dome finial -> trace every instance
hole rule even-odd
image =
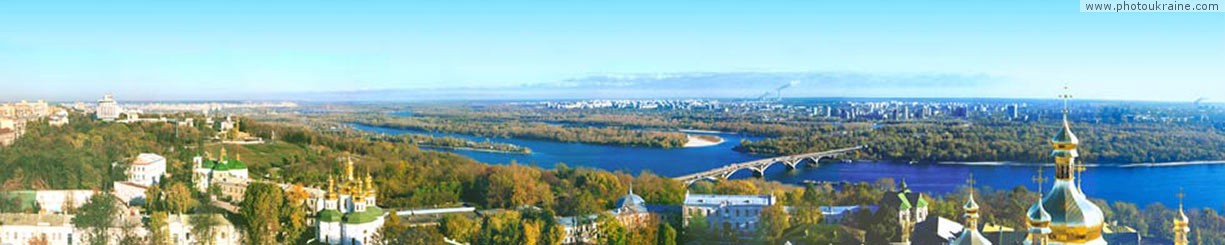
[[[1181,216],[1181,217],[1184,221],[1187,219],[1183,210],[1183,200],[1185,197],[1185,193],[1183,189],[1183,187],[1179,187],[1180,190],[1176,195],[1179,200],[1179,212]]]
[[[1067,116],[1070,110],[1069,109],[1069,102],[1070,98],[1072,98],[1071,94],[1068,91],[1069,89],[1067,85],[1065,84],[1063,88],[1064,92],[1064,93],[1059,97],[1064,99],[1063,117],[1065,122],[1067,121]]]

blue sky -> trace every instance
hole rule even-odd
[[[338,91],[521,87],[526,84],[546,84],[595,75],[706,72],[826,72],[880,74],[904,83],[907,75],[949,74],[970,77],[991,77],[971,87],[927,90],[917,97],[997,97],[1052,98],[1064,83],[1072,84],[1080,98],[1189,101],[1201,97],[1225,102],[1225,13],[1080,13],[1076,1],[983,1],[972,1],[698,1],[351,1],[210,1],[3,1],[0,7],[0,99],[91,100],[108,91],[133,100],[220,99],[256,99],[263,94],[294,94]],[[913,86],[881,86],[796,93],[817,96],[894,96],[912,94]],[[771,86],[782,81],[755,81]]]

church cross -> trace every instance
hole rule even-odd
[[[1080,187],[1083,180],[1083,172],[1087,171],[1087,168],[1082,164],[1077,164],[1075,168],[1077,176],[1076,175],[1077,181],[1077,187]]]
[[[1042,194],[1043,186],[1044,182],[1048,179],[1043,176],[1043,168],[1040,166],[1038,169],[1037,175],[1032,178],[1032,179],[1038,186],[1038,190],[1039,194]]]
[[[1179,200],[1179,209],[1181,210],[1183,207],[1183,200],[1185,197],[1185,193],[1182,186],[1181,188],[1180,186],[1180,190],[1176,195],[1176,196]]]

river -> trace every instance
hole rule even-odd
[[[748,161],[769,157],[738,152],[731,150],[742,140],[759,140],[763,138],[738,134],[712,133],[725,139],[723,143],[710,147],[663,149],[599,145],[510,138],[493,138],[445,133],[429,132],[354,125],[357,129],[371,132],[391,134],[411,133],[462,138],[475,141],[488,141],[513,144],[530,148],[533,154],[510,154],[476,151],[437,149],[457,153],[485,163],[502,164],[513,162],[551,168],[557,163],[562,162],[570,166],[583,166],[632,173],[647,170],[665,176],[677,176],[706,170],[731,163]],[[766,170],[765,178],[786,183],[798,184],[806,180],[823,181],[871,182],[881,178],[905,179],[912,190],[940,194],[952,192],[963,184],[971,172],[979,185],[999,189],[1008,189],[1022,185],[1034,191],[1037,187],[1031,180],[1037,171],[1037,165],[996,163],[976,163],[912,164],[869,161],[856,161],[851,163],[825,163],[815,167],[803,167],[789,172],[780,163]],[[1225,205],[1225,165],[1219,164],[1188,165],[1152,167],[1130,167],[1108,166],[1091,167],[1082,174],[1083,188],[1089,197],[1131,202],[1142,206],[1156,202],[1172,207],[1177,206],[1176,194],[1182,186],[1187,194],[1185,201],[1188,208],[1208,207],[1220,209]],[[746,170],[733,174],[733,179],[751,177],[752,173]],[[1050,188],[1053,171],[1047,166],[1045,188]]]

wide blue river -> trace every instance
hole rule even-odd
[[[763,138],[736,134],[713,134],[726,139],[723,143],[715,146],[692,148],[664,149],[612,146],[507,138],[493,138],[454,134],[416,131],[354,125],[357,129],[372,132],[391,134],[411,133],[462,138],[470,140],[508,143],[530,148],[533,154],[511,154],[458,150],[448,150],[486,163],[503,164],[514,162],[550,168],[560,162],[572,166],[583,166],[634,173],[646,170],[665,176],[677,176],[702,171],[731,163],[748,161],[768,157],[743,153],[731,150],[742,140],[758,140]],[[805,180],[822,181],[864,181],[871,182],[881,178],[905,179],[913,190],[936,193],[948,193],[963,185],[971,172],[980,186],[987,186],[998,189],[1008,189],[1022,185],[1034,191],[1036,184],[1031,180],[1037,171],[1036,165],[1018,164],[914,164],[862,161],[850,163],[824,163],[816,167],[805,167],[790,171],[780,164],[766,169],[765,178],[786,183],[800,183]],[[1225,165],[1217,164],[1152,167],[1129,167],[1107,166],[1092,167],[1082,174],[1083,188],[1088,196],[1112,201],[1119,200],[1145,205],[1158,202],[1171,206],[1177,205],[1176,194],[1182,186],[1187,194],[1185,202],[1189,208],[1204,207],[1225,208]],[[753,174],[746,170],[733,175],[732,179],[749,177]],[[1047,166],[1045,188],[1049,188],[1053,174]]]

